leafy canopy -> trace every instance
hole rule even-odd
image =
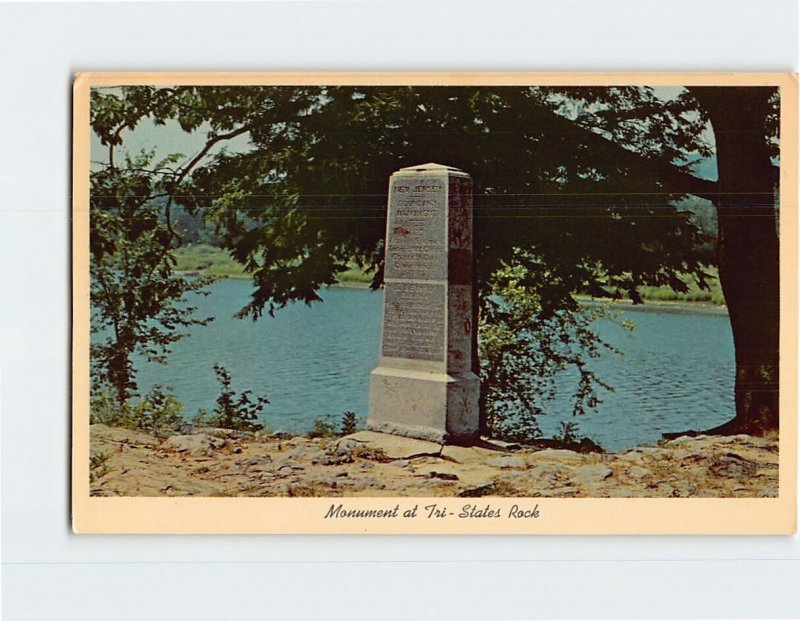
[[[626,296],[639,301],[636,289],[641,284],[668,285],[679,291],[687,286],[676,275],[690,272],[703,282],[702,264],[712,260],[688,214],[673,205],[687,190],[664,181],[691,169],[692,163],[712,150],[703,136],[705,117],[688,94],[663,99],[648,87],[550,89],[534,87],[124,87],[109,92],[93,91],[92,127],[107,147],[121,143],[123,133],[147,117],[160,124],[174,118],[187,132],[207,127],[207,147],[164,179],[177,201],[217,225],[226,248],[253,274],[256,289],[241,315],[257,317],[295,300],[313,302],[321,285],[331,284],[351,259],[374,273],[373,286],[381,285],[387,178],[397,168],[433,160],[469,171],[475,182],[475,244],[478,283],[485,284],[518,247],[528,251],[517,260],[543,262],[558,278],[548,282],[543,305],[553,309],[578,290],[604,297]],[[215,145],[245,133],[249,138],[249,151],[211,151]]]

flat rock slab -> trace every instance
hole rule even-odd
[[[347,442],[363,444],[367,448],[381,450],[386,457],[394,460],[407,459],[418,456],[429,455],[439,456],[442,450],[442,445],[433,442],[389,434],[365,430],[346,436],[340,440],[340,444]]]
[[[588,465],[580,466],[574,469],[570,482],[576,485],[587,485],[596,484],[601,482],[612,475],[612,470],[603,464],[590,464]]]
[[[485,463],[490,459],[504,454],[501,450],[489,448],[481,446],[446,445],[442,447],[441,456],[445,459],[464,464],[475,463]]]
[[[161,446],[161,448],[177,452],[187,452],[193,455],[210,455],[215,450],[221,448],[225,445],[225,440],[214,437],[206,433],[198,433],[189,435],[180,435],[170,436]]]
[[[497,468],[506,469],[525,469],[528,464],[524,457],[520,455],[509,454],[507,455],[502,455],[494,457],[487,461],[487,465]]]

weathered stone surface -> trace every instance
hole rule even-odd
[[[433,479],[439,479],[449,481],[456,481],[460,479],[457,474],[453,473],[434,471],[429,472],[429,477]]]
[[[652,471],[646,468],[640,466],[634,465],[628,469],[628,474],[633,478],[639,480],[643,479],[648,476],[652,474]]]
[[[755,474],[757,469],[757,464],[734,453],[728,453],[717,457],[709,467],[709,470],[717,476],[736,477],[751,476]]]
[[[288,465],[293,467],[299,465],[316,463],[322,460],[325,456],[324,452],[317,446],[310,443],[309,444],[296,446],[276,459],[279,466]]]
[[[548,463],[546,464],[539,464],[530,469],[531,476],[535,479],[550,482],[557,480],[557,477],[561,474],[562,468],[557,464]]]
[[[457,463],[463,463],[480,461],[484,462],[492,458],[503,454],[502,450],[480,446],[446,445],[442,447],[441,456],[445,459],[453,461]]]
[[[575,468],[570,478],[570,482],[575,485],[594,485],[604,480],[612,475],[612,469],[603,464],[589,464]]]
[[[535,453],[535,457],[537,460],[545,460],[556,459],[573,458],[577,456],[577,452],[564,449],[545,449]]]
[[[642,446],[643,461],[626,460],[627,454],[582,454],[570,451],[536,451],[524,448],[509,454],[485,448],[448,446],[459,459],[453,459],[438,444],[365,431],[343,439],[277,438],[241,440],[242,453],[237,455],[224,447],[194,454],[187,451],[163,450],[157,438],[139,432],[93,425],[90,434],[92,454],[108,455],[103,470],[95,470],[90,492],[96,496],[425,496],[581,497],[586,498],[621,497],[751,497],[776,497],[778,493],[778,443],[776,435],[763,440],[748,437],[730,442],[729,438],[696,438],[679,446],[656,446],[658,459]],[[339,461],[328,463],[316,459],[318,451]],[[374,440],[395,456],[391,458],[372,444]],[[521,458],[514,468],[503,457]],[[676,460],[673,455],[690,451],[692,456]]]
[[[694,441],[694,437],[688,436],[681,436],[671,440],[666,443],[670,446],[680,446],[693,443]]]
[[[354,447],[368,448],[382,452],[385,457],[392,460],[406,459],[426,455],[438,456],[441,451],[441,445],[436,443],[407,437],[381,433],[365,430],[345,437],[340,441],[339,446],[346,442]]]
[[[487,465],[494,467],[506,469],[523,469],[527,467],[527,461],[521,455],[507,454],[495,457],[487,461]]]
[[[441,443],[449,440],[477,436],[479,382],[472,370],[472,339],[474,331],[472,305],[472,193],[470,176],[456,169],[434,163],[400,169],[390,177],[384,276],[385,287],[380,360],[371,377],[368,429]]]
[[[462,489],[457,496],[462,497],[479,497],[492,495],[496,489],[494,482],[485,482]]]
[[[564,486],[562,487],[542,490],[539,495],[546,497],[567,497],[577,495],[581,492],[578,488],[570,486]]]
[[[169,436],[160,447],[164,449],[181,453],[186,452],[193,455],[208,455],[225,446],[225,440],[210,435],[206,433],[196,433],[198,434]]]

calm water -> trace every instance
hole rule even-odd
[[[235,390],[251,389],[255,394],[266,394],[271,402],[264,412],[269,429],[300,433],[311,429],[313,419],[330,414],[339,416],[348,409],[356,412],[363,423],[367,413],[370,371],[377,365],[380,332],[381,294],[362,289],[333,288],[323,292],[324,303],[309,307],[297,303],[257,322],[233,319],[252,287],[244,280],[220,280],[212,286],[213,295],[197,300],[198,316],[215,316],[215,321],[175,344],[168,365],[138,364],[141,390],[147,390],[157,382],[172,387],[191,418],[199,408],[212,409],[220,387],[211,366],[218,361],[231,371]],[[727,316],[683,313],[679,314],[631,311],[624,314],[638,326],[632,334],[607,321],[598,326],[601,336],[622,350],[626,355],[605,354],[592,365],[600,377],[616,388],[613,393],[603,393],[603,401],[598,410],[579,418],[572,418],[567,377],[564,396],[554,401],[539,422],[546,437],[558,431],[561,420],[576,420],[582,433],[609,449],[616,450],[660,439],[661,432],[710,427],[728,420],[733,414],[733,345]]]

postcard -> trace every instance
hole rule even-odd
[[[72,525],[77,533],[601,534],[775,534],[795,532],[797,459],[797,77],[791,74],[277,73],[83,73],[74,79]]]

